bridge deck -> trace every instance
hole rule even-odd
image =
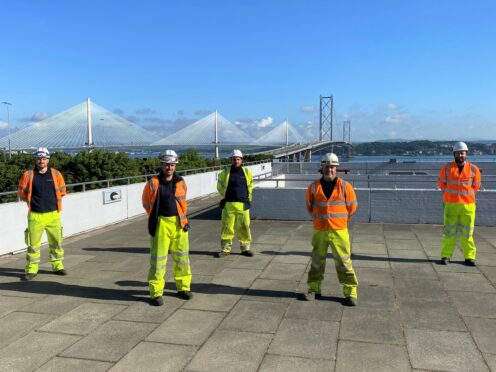
[[[164,307],[151,307],[147,302],[148,239],[144,217],[69,239],[65,241],[67,277],[56,277],[48,271],[46,248],[42,250],[42,270],[33,282],[19,282],[25,260],[22,254],[0,259],[0,370],[30,371],[34,370],[129,371],[151,370],[186,371],[343,371],[378,370],[410,371],[414,369],[433,370],[496,370],[496,229],[477,227],[475,236],[479,250],[476,268],[460,265],[461,255],[458,250],[454,262],[448,266],[437,265],[441,227],[433,225],[354,224],[352,228],[353,258],[359,281],[359,307],[344,308],[332,261],[328,259],[328,270],[323,286],[323,299],[311,303],[300,301],[296,294],[305,291],[310,258],[311,223],[282,221],[252,221],[255,257],[247,258],[237,252],[224,259],[213,258],[218,249],[219,211],[202,212],[192,219],[190,241],[194,298],[187,302],[176,298],[169,267]],[[212,202],[207,200],[192,205],[197,210]]]

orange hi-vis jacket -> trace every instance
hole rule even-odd
[[[187,199],[186,201],[187,186],[183,178],[180,176],[176,184],[175,195],[177,209],[180,220],[181,227],[185,227],[188,222],[187,217]],[[143,191],[142,197],[142,201],[143,207],[146,211],[149,216],[152,211],[154,204],[158,194],[159,185],[159,181],[157,177],[152,177],[147,183]]]
[[[24,172],[24,173],[20,180],[18,187],[18,194],[21,200],[26,202],[29,210],[31,210],[32,188],[33,181],[34,177],[34,170],[29,170]],[[60,212],[62,209],[62,197],[67,194],[65,182],[61,173],[53,168],[49,168],[54,182],[54,186],[57,202],[57,210]]]
[[[306,206],[308,211],[312,217],[313,225],[315,229],[323,231],[330,230],[339,230],[346,229],[349,221],[356,210],[358,205],[355,193],[351,184],[340,178],[338,178],[332,193],[328,200],[324,193],[319,179],[315,181],[308,187],[306,195]]]
[[[443,201],[446,202],[464,204],[475,204],[475,194],[481,185],[481,176],[479,168],[475,165],[467,161],[466,161],[461,174],[455,161],[444,165],[439,174],[438,185],[443,191]]]

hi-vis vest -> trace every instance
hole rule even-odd
[[[351,184],[340,178],[338,178],[332,193],[328,200],[323,191],[320,180],[316,180],[308,187],[306,195],[306,206],[308,211],[312,217],[313,225],[315,229],[324,231],[327,230],[338,230],[347,229],[348,221],[355,212],[357,208],[357,202],[355,193]]]
[[[34,170],[29,170],[24,172],[24,173],[20,180],[18,187],[18,194],[21,200],[26,202],[29,210],[31,210],[32,188],[33,181],[34,177]],[[62,209],[62,197],[66,195],[66,187],[65,182],[61,173],[53,168],[49,168],[51,172],[52,178],[54,182],[54,186],[57,202],[57,210],[60,212]]]
[[[175,197],[177,209],[180,220],[181,227],[183,227],[188,223],[187,216],[187,202],[186,198],[187,188],[186,184],[183,178],[180,178],[176,184]],[[153,207],[158,194],[159,185],[159,181],[157,177],[152,177],[146,184],[142,196],[142,204],[148,215],[152,212]]]
[[[479,168],[475,165],[467,161],[466,162],[461,173],[459,172],[457,164],[453,161],[444,165],[439,174],[438,185],[443,191],[443,201],[446,202],[464,204],[471,204],[475,203],[475,194],[481,185],[481,176]]]
[[[225,196],[229,182],[230,174],[230,167],[225,167],[223,171],[218,175],[217,188],[218,192],[220,193],[222,197],[226,197]],[[245,176],[247,185],[248,194],[248,198],[251,203],[252,200],[252,191],[254,186],[253,183],[253,176],[249,168],[241,167]]]

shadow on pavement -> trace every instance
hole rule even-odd
[[[13,277],[21,278],[25,272],[25,270],[23,269],[14,268],[0,267],[0,276]],[[38,274],[50,274],[53,272],[51,271],[42,269],[38,271]]]

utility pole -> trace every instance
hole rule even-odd
[[[12,105],[11,103],[4,101],[6,102],[1,102],[6,106],[7,112],[7,116],[8,134],[8,143],[9,161],[11,158],[11,138],[10,119],[10,114],[9,110]]]
[[[333,118],[334,114],[333,109],[333,95],[325,97],[321,95],[320,98],[320,109],[319,132],[319,142],[330,140],[328,141],[333,141]]]
[[[88,144],[88,149],[91,149],[93,146],[92,130],[91,121],[91,107],[90,98],[87,98],[87,131],[88,139],[87,146]]]

